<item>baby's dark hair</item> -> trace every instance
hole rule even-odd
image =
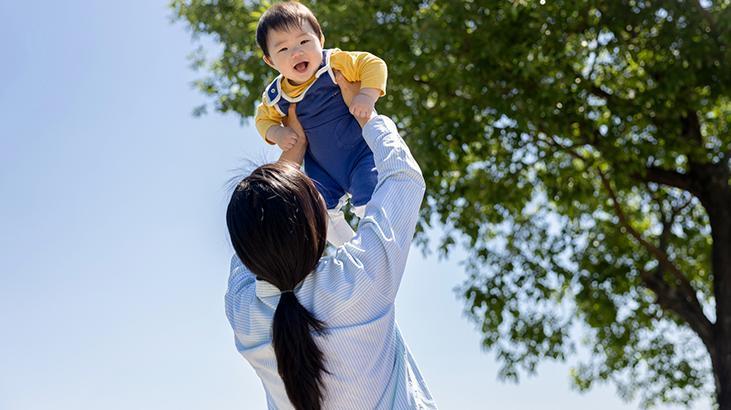
[[[265,11],[259,20],[256,33],[256,41],[266,57],[270,56],[267,44],[268,35],[270,30],[288,30],[301,28],[304,22],[308,22],[314,30],[318,38],[322,39],[322,32],[319,23],[311,10],[302,4],[296,1],[288,1],[275,4]]]

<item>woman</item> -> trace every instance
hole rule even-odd
[[[301,162],[306,144],[293,107],[289,108],[290,125],[300,133],[297,147],[285,153],[279,162],[262,166],[240,182],[232,196],[227,211],[227,225],[236,255],[232,260],[226,303],[227,316],[234,331],[237,349],[255,369],[263,384],[269,409],[428,409],[436,406],[395,322],[394,303],[406,262],[424,192],[424,181],[419,168],[391,120],[374,112],[368,120],[362,120],[363,137],[373,151],[378,174],[378,183],[353,239],[337,249],[334,256],[322,257],[326,244],[327,215],[324,201],[313,184],[291,161]],[[360,87],[336,76],[347,103]]]

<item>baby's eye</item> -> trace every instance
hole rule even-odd
[[[285,48],[280,48],[282,49],[278,50],[278,52],[282,52],[287,50],[286,46]]]
[[[303,40],[302,39],[301,44],[304,44],[310,41],[309,39],[305,40]]]

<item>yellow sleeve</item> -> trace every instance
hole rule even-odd
[[[274,106],[268,106],[262,102],[257,108],[255,118],[255,126],[260,134],[268,144],[274,144],[274,143],[266,139],[266,133],[271,126],[280,126],[283,118],[279,113]]]
[[[356,52],[336,50],[331,54],[330,63],[333,69],[341,71],[344,77],[349,81],[361,81],[361,88],[374,88],[380,90],[381,96],[385,95],[387,78],[387,67],[384,61],[378,57],[367,52]]]

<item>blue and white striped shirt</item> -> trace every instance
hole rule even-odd
[[[436,409],[436,405],[396,324],[394,302],[402,277],[425,189],[424,181],[419,167],[391,120],[383,115],[369,120],[363,130],[363,137],[373,152],[378,174],[378,182],[353,239],[337,249],[334,255],[322,257],[314,271],[307,276],[294,291],[300,303],[326,325],[327,333],[323,336],[316,335],[314,339],[323,352],[327,371],[323,376],[325,395],[323,405],[324,409]],[[269,409],[293,409],[277,370],[277,363],[271,342],[272,320],[281,292],[267,281],[257,280],[235,255],[232,259],[226,302],[226,314],[234,331],[236,348],[253,367],[263,383]]]

